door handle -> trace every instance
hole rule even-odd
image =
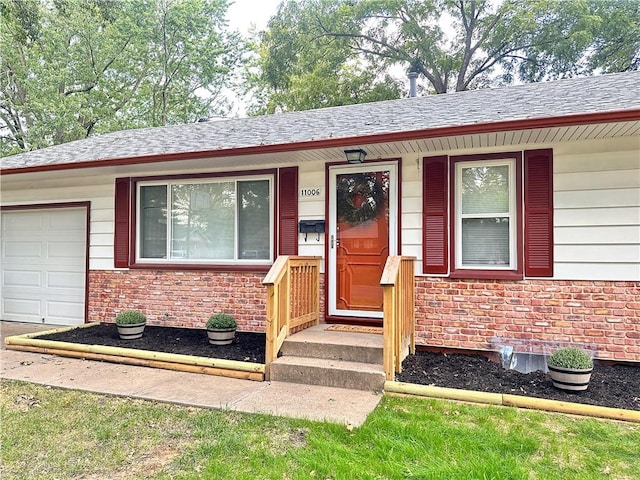
[[[331,234],[330,241],[330,248],[332,249],[339,245],[339,241],[336,241],[333,234],[332,236]]]

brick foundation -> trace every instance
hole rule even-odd
[[[247,331],[264,331],[266,319],[266,289],[262,284],[265,273],[138,270],[99,271],[91,270],[89,274],[89,321],[114,322],[117,312],[132,309],[139,310],[147,316],[150,325],[196,328],[203,328],[210,315],[219,312],[231,313],[236,319],[240,330]]]
[[[491,337],[506,337],[519,339],[587,343],[597,346],[596,358],[635,361],[640,361],[640,282],[573,281],[553,281],[531,280],[516,282],[434,279],[416,277],[416,344],[464,349],[490,350]]]
[[[597,345],[597,358],[640,362],[640,282],[632,282],[527,280],[519,282],[436,279],[416,277],[416,343],[420,345],[461,349],[490,350],[492,337],[506,337],[519,339],[585,343]],[[122,310],[137,309],[147,315],[150,325],[202,328],[210,315],[220,311],[233,314],[243,331],[264,331],[266,319],[266,290],[262,283],[265,273],[138,270],[98,271],[89,271],[89,321],[113,322],[117,313]]]

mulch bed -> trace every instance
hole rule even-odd
[[[588,391],[577,393],[567,392],[554,388],[546,373],[534,372],[526,374],[508,370],[480,355],[447,354],[428,352],[418,352],[406,359],[403,364],[403,372],[397,376],[397,380],[403,382],[488,392],[520,395],[633,410],[640,410],[640,366],[596,364]],[[264,363],[265,337],[264,333],[237,332],[235,341],[231,345],[213,346],[208,343],[205,330],[147,326],[142,338],[135,340],[120,340],[114,324],[103,324],[95,327],[84,328],[38,337],[44,339],[91,345],[103,345],[206,357]]]
[[[141,338],[133,340],[120,340],[115,324],[103,324],[86,328],[80,328],[53,334],[38,336],[39,339],[58,341],[89,345],[100,345],[204,357],[260,363],[265,363],[265,333],[237,332],[234,342],[229,345],[211,345],[208,341],[206,330],[202,329],[175,328],[152,326],[147,325]]]
[[[397,380],[403,382],[496,393],[520,395],[561,401],[596,405],[633,410],[640,410],[640,366],[596,364],[587,390],[582,392],[568,392],[555,388],[547,374],[539,371],[526,374],[502,368],[500,364],[493,362],[481,355],[446,354],[429,352],[419,352],[410,356],[403,362],[403,372],[397,376]]]

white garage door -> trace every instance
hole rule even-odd
[[[85,315],[86,241],[86,208],[57,208],[42,210],[21,210],[3,211],[1,215],[1,284],[2,288],[0,318],[15,321],[65,325],[83,324]]]

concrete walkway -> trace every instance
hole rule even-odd
[[[81,390],[102,394],[115,395],[208,408],[225,409],[251,413],[260,413],[344,424],[356,427],[362,424],[380,401],[382,395],[364,391],[278,382],[259,382],[207,375],[68,358],[35,353],[5,350],[4,337],[54,328],[50,326],[1,321],[0,326],[1,341],[0,354],[0,378],[18,380],[61,388]]]

